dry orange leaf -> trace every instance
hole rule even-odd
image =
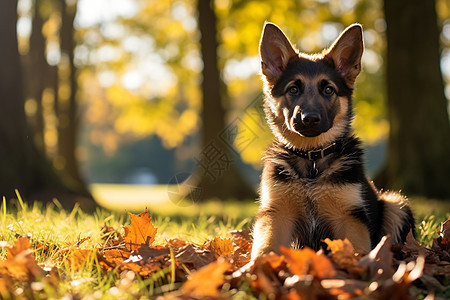
[[[130,257],[130,252],[123,251],[119,249],[110,249],[112,250],[108,250],[104,251],[103,256],[108,263],[112,265],[119,265],[123,263],[124,261]]]
[[[278,290],[280,289],[281,285],[274,275],[281,271],[286,269],[286,263],[283,256],[279,256],[272,252],[268,254],[258,257],[254,263],[253,271],[252,272],[254,276],[250,276],[251,280],[250,286],[255,289],[261,291],[269,297],[267,298],[275,298]]]
[[[151,222],[151,217],[146,209],[142,214],[136,215],[129,213],[131,220],[131,225],[125,226],[124,227],[125,232],[124,236],[124,240],[129,251],[137,250],[142,244],[150,246],[153,242],[155,238],[157,230]]]
[[[28,238],[26,237],[21,237],[17,239],[14,245],[10,248],[8,248],[7,254],[7,258],[10,259],[16,256],[20,253],[26,250],[29,250],[31,246],[31,244]]]
[[[309,274],[321,279],[324,278],[331,278],[335,276],[336,272],[330,260],[324,255],[318,254],[313,250],[309,248],[299,249],[292,249],[287,247],[281,246],[280,249],[281,253],[285,256],[288,266],[292,273],[299,276],[303,276]]]
[[[327,244],[329,250],[331,250],[331,258],[335,265],[339,269],[346,270],[347,272],[356,276],[356,277],[363,272],[365,268],[357,266],[359,259],[356,255],[355,251],[352,245],[348,239],[340,240],[331,240],[327,238],[323,241]]]
[[[336,240],[331,240],[327,238],[323,241],[327,244],[329,251],[330,249],[333,255],[340,252],[351,253],[353,254],[355,252],[354,248],[349,240],[346,238],[343,240],[340,239]]]
[[[210,247],[215,253],[217,257],[222,256],[224,257],[232,255],[233,251],[233,243],[231,239],[225,239],[218,237],[214,238],[210,243]]]
[[[67,258],[70,264],[73,269],[78,270],[82,269],[88,261],[92,260],[96,260],[102,269],[111,270],[113,266],[112,262],[107,259],[99,253],[97,249],[80,249],[73,246],[69,255]]]
[[[224,284],[224,273],[231,268],[231,264],[222,259],[217,261],[213,262],[193,273],[185,284],[181,288],[181,292],[189,294],[193,296],[208,298],[208,297],[215,298],[220,297],[220,293],[217,289]]]
[[[36,262],[34,257],[31,253],[30,247],[31,245],[29,239],[25,237],[20,237],[22,238],[18,238],[13,246],[8,248],[7,259],[3,261],[0,261],[0,278],[3,273],[12,278],[16,279],[20,281],[29,281],[33,280],[37,277],[42,275],[43,271]]]
[[[92,259],[95,254],[96,251],[94,250],[81,249],[74,247],[71,248],[72,251],[67,258],[70,263],[70,264],[73,269],[78,270],[82,269],[88,259]]]

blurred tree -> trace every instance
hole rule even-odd
[[[88,191],[80,173],[76,156],[77,142],[79,123],[78,101],[77,97],[78,85],[77,69],[75,65],[74,54],[75,49],[74,32],[74,22],[77,9],[77,1],[58,0],[61,14],[60,41],[61,58],[58,67],[58,76],[57,87],[55,87],[56,94],[55,105],[55,111],[58,121],[58,154],[55,161],[60,164],[61,173],[65,176],[66,181],[82,194],[89,195]]]
[[[45,52],[46,50],[46,41],[42,29],[49,16],[49,13],[43,13],[44,1],[35,1],[33,8],[31,32],[29,42],[29,50],[27,54],[23,59],[25,66],[24,71],[25,99],[27,99],[26,107],[28,111],[28,120],[33,133],[35,144],[39,150],[45,153],[44,130],[44,117],[42,101],[42,97],[45,88],[51,84],[51,70],[46,60]],[[39,74],[42,76],[35,76]]]
[[[231,124],[231,126],[226,126],[225,117],[225,111],[222,104],[229,99],[222,99],[227,90],[221,80],[220,73],[218,66],[218,59],[217,52],[218,48],[217,35],[217,22],[214,7],[214,1],[206,0],[198,0],[198,12],[199,30],[201,34],[200,44],[203,63],[202,78],[202,111],[201,115],[202,123],[201,129],[202,137],[202,149],[199,157],[197,175],[200,180],[201,198],[206,199],[216,197],[222,199],[233,198],[242,199],[254,198],[255,193],[241,175],[234,160],[229,148],[232,144],[236,135],[237,128]]]
[[[447,110],[447,101],[444,95],[444,87],[440,67],[439,32],[436,12],[435,1],[407,0],[391,1],[385,0],[384,5],[387,27],[387,91],[390,128],[387,164],[377,180],[383,186],[397,189],[402,188],[406,193],[434,197],[450,199],[450,160],[448,156],[450,152],[450,131],[449,116]]]
[[[66,207],[70,208],[78,201],[83,208],[91,208],[95,205],[92,199],[84,197],[76,197],[71,189],[64,185],[43,156],[37,150],[30,135],[25,115],[22,76],[16,29],[17,19],[17,1],[0,1],[0,18],[2,22],[0,29],[0,39],[4,42],[0,50],[0,62],[3,67],[0,70],[0,115],[0,157],[2,164],[0,171],[0,194],[9,198],[15,196],[14,189],[18,189],[27,201],[40,200],[44,202],[50,202],[52,197],[59,196],[62,204]]]

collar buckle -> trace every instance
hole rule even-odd
[[[324,148],[317,149],[311,150],[306,152],[308,160],[313,161],[323,158],[330,153],[334,151],[334,148],[336,144],[335,142]]]

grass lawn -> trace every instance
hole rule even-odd
[[[181,284],[167,283],[166,274],[171,270],[163,270],[145,278],[139,277],[115,270],[107,272],[102,271],[95,257],[87,258],[82,266],[75,266],[69,258],[71,252],[70,247],[84,238],[89,237],[79,248],[101,248],[105,243],[105,231],[101,229],[109,227],[123,235],[123,225],[130,225],[130,217],[124,212],[129,211],[140,213],[147,207],[157,230],[155,245],[161,245],[170,240],[176,238],[200,245],[217,237],[228,238],[230,230],[250,229],[257,207],[256,201],[210,201],[202,204],[194,203],[180,203],[167,198],[167,187],[159,186],[154,188],[105,185],[92,186],[93,193],[107,209],[99,209],[91,214],[87,214],[76,208],[69,212],[59,208],[57,204],[44,207],[37,203],[29,205],[20,200],[3,199],[0,217],[0,258],[0,299],[16,298],[41,299],[68,297],[64,299],[145,299],[168,290],[179,288]],[[412,200],[417,223],[417,241],[429,246],[441,224],[450,214],[450,202],[417,198]],[[31,251],[40,267],[46,271],[46,275],[32,276],[25,272],[25,279],[18,282],[11,282],[6,275],[14,266],[6,266],[8,250],[20,236],[27,236],[31,242]],[[245,286],[243,291],[233,295],[237,299],[254,299]],[[54,267],[58,270],[58,276],[52,277]]]

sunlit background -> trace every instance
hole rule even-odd
[[[126,199],[134,199],[137,203],[127,205],[144,206],[149,203],[166,203],[168,198],[167,185],[176,173],[193,171],[200,148],[199,135],[201,100],[200,82],[203,64],[200,52],[200,36],[197,20],[196,0],[167,1],[163,0],[72,0],[65,3],[75,11],[73,26],[75,41],[73,49],[78,91],[76,97],[78,131],[75,155],[81,171],[81,177],[89,184],[94,195],[103,206],[116,207]],[[319,51],[330,44],[349,23],[358,22],[363,23],[365,48],[362,73],[359,77],[354,98],[357,115],[353,125],[368,147],[369,173],[374,174],[383,162],[389,125],[386,119],[384,74],[385,36],[386,25],[380,1],[359,0],[251,1],[215,0],[215,12],[217,16],[219,66],[222,78],[227,88],[225,102],[228,123],[238,119],[257,137],[249,146],[234,145],[243,163],[241,168],[252,185],[257,186],[261,166],[261,153],[272,138],[271,133],[256,122],[254,115],[260,113],[261,85],[258,74],[259,69],[258,44],[264,21],[274,22],[284,30],[301,51],[310,52]],[[70,83],[69,57],[60,50],[61,37],[59,30],[62,25],[61,13],[50,0],[20,0],[18,21],[19,49],[24,58],[29,57],[32,38],[33,14],[40,13],[42,24],[42,49],[45,53],[45,67],[48,75],[42,94],[42,110],[31,93],[27,94],[25,109],[35,134],[35,141],[57,170],[63,172],[71,166],[59,146],[64,137],[58,129],[70,120]],[[446,97],[450,100],[450,12],[445,0],[439,0],[437,12],[443,27],[441,38],[442,53],[441,67],[446,85]]]

